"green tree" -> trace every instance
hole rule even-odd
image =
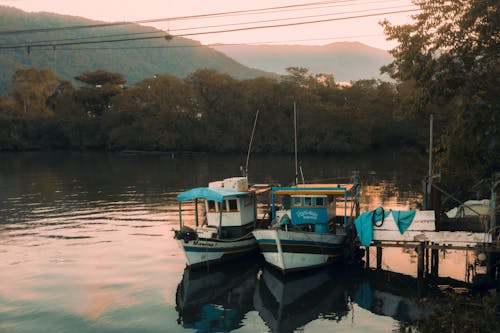
[[[100,116],[106,111],[112,109],[111,98],[122,92],[124,83],[126,82],[122,74],[118,73],[109,72],[101,70],[91,72],[87,71],[76,77],[75,79],[88,85],[85,87],[80,88],[74,95],[75,100],[83,106],[88,115],[95,116]]]
[[[386,21],[383,23],[388,39],[398,41],[398,45],[391,52],[395,60],[382,70],[401,82],[414,81],[415,88],[413,105],[420,110],[439,109],[443,112],[450,110],[446,133],[441,139],[443,153],[440,157],[439,164],[449,185],[455,184],[455,189],[462,188],[490,175],[500,166],[500,145],[499,141],[500,121],[500,60],[499,56],[500,28],[500,8],[497,0],[414,0],[421,10],[414,18],[414,23],[395,26]]]
[[[32,68],[16,70],[12,78],[12,83],[10,87],[10,94],[13,98],[21,110],[28,115],[33,116],[48,115],[52,115],[52,111],[47,105],[47,101],[50,96],[56,94],[62,82],[54,73],[47,69],[39,69]]]
[[[147,79],[135,85],[114,98],[112,102],[114,106],[113,110],[106,115],[106,122],[110,133],[109,144],[113,147],[125,147],[137,149],[157,149],[162,150],[197,149],[200,141],[200,121],[198,117],[198,111],[194,102],[194,94],[191,88],[182,80],[171,75],[158,75],[153,78]]]
[[[105,70],[98,70],[94,71],[88,71],[84,72],[80,75],[75,77],[75,79],[86,84],[94,87],[100,85],[108,85],[106,84],[115,85],[122,85],[126,83],[124,76],[120,73],[104,71]]]
[[[187,84],[191,87],[195,93],[197,106],[199,107],[201,119],[206,129],[206,142],[210,150],[221,151],[243,151],[249,138],[242,136],[244,126],[252,126],[242,121],[242,110],[240,102],[243,96],[240,86],[239,81],[226,74],[219,73],[213,70],[204,69],[196,71],[186,79]]]

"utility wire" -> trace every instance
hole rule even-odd
[[[186,28],[172,29],[168,31],[172,32],[179,31],[195,30],[200,29],[222,27],[239,25],[252,24],[263,23],[285,21],[292,20],[305,19],[335,15],[348,14],[364,12],[368,11],[381,10],[395,9],[400,8],[404,8],[408,9],[408,6],[390,6],[392,7],[387,7],[372,9],[367,9],[356,11],[337,12],[335,13],[320,14],[304,16],[293,17],[276,19],[272,19],[255,21],[236,23],[216,25],[196,27]]]
[[[183,37],[210,34],[224,33],[231,32],[264,29],[312,24],[362,18],[385,15],[419,11],[419,9],[407,9],[405,10],[393,11],[373,13],[353,16],[341,17],[317,20],[286,23],[280,24],[256,26],[252,27],[245,27],[232,29],[198,32],[179,34],[175,35],[175,37]],[[162,36],[136,37],[117,39],[90,41],[86,41],[59,43],[36,44],[36,45],[29,44],[10,46],[0,46],[0,50],[5,49],[10,49],[34,47],[55,47],[75,45],[89,44],[110,43],[132,41],[142,40],[161,39],[169,40],[173,37],[168,33]]]
[[[408,9],[404,10],[394,11],[374,13],[361,15],[327,19],[308,21],[296,22],[272,25],[239,28],[226,30],[213,31],[203,32],[187,33],[183,34],[177,34],[176,37],[182,37],[209,34],[223,33],[230,32],[250,30],[263,29],[283,27],[290,26],[305,25],[310,24],[322,23],[345,20],[363,18],[377,16],[393,14],[413,12],[419,11],[421,9]]]
[[[57,51],[70,51],[93,50],[97,51],[102,50],[120,50],[153,49],[187,48],[208,47],[216,47],[235,46],[242,45],[241,43],[228,43],[222,44],[216,43],[214,44],[202,44],[180,45],[145,46],[134,46],[112,47],[78,47],[72,48],[66,47],[57,49]],[[244,45],[260,45],[273,44],[280,45],[280,43],[305,42],[310,41],[323,41],[343,39],[367,37],[382,36],[384,35],[379,33],[380,34],[368,34],[344,36],[305,39],[283,40],[265,41],[246,43]],[[53,48],[37,48],[37,51],[54,51]],[[280,46],[284,46],[287,44],[283,44]]]
[[[81,25],[60,27],[46,28],[29,29],[5,31],[0,31],[0,35],[18,34],[29,33],[45,32],[67,30],[72,30],[92,28],[129,25],[134,24],[154,23],[157,22],[193,19],[215,17],[234,14],[247,13],[257,13],[270,10],[312,6],[332,3],[353,2],[356,0],[337,0],[335,1],[325,1],[310,3],[304,3],[300,4],[263,8],[257,9],[243,10],[223,12],[204,14],[184,16],[165,18],[143,20],[122,22],[116,22],[96,24]]]
[[[378,10],[384,10],[402,8],[410,8],[407,6],[389,6],[391,7],[386,7],[370,9],[366,9],[355,11],[351,11],[331,13],[294,17],[283,18],[244,22],[204,26],[186,28],[174,29],[168,31],[171,32],[180,31],[197,30],[211,28],[215,28],[233,26],[239,26],[251,24],[286,21],[293,20],[312,18],[335,15],[359,13],[364,12]],[[91,36],[71,38],[58,39],[26,42],[22,44],[17,43],[13,44],[5,44],[0,46],[7,47],[14,47],[12,46],[25,47],[29,43],[30,46],[36,46],[39,44],[45,44],[49,43],[52,45],[57,42],[76,41],[110,37],[130,36],[139,35],[165,33],[162,31],[157,30],[157,31],[140,32],[132,33],[112,34],[97,36]],[[160,38],[163,36],[156,36]]]

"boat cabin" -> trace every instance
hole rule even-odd
[[[209,227],[240,227],[255,223],[256,217],[256,203],[254,191],[249,191],[248,182],[247,177],[234,177],[219,181],[211,182],[208,187],[195,188],[184,192],[178,195],[180,218],[180,223],[182,228],[182,214],[181,203],[185,201],[194,201],[195,222],[197,226],[203,225]],[[203,200],[204,213],[200,222],[198,211],[199,200]]]
[[[250,194],[245,195],[233,196],[226,196],[220,202],[212,199],[205,199],[206,219],[206,224],[209,226],[241,226],[253,222],[255,218],[255,211],[254,198]]]
[[[320,233],[328,232],[329,228],[329,224],[338,222],[345,223],[346,219],[346,203],[347,189],[343,187],[328,187],[301,187],[279,188],[273,188],[273,219],[282,224],[290,223],[297,226],[303,226]],[[274,204],[276,196],[280,196],[282,205],[280,209],[276,210]],[[341,221],[337,221],[337,209],[342,210]]]

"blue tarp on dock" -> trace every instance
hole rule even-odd
[[[392,211],[394,210],[384,211],[380,206],[377,209],[362,213],[354,222],[360,241],[363,246],[369,246],[373,238],[373,227],[381,227],[387,217],[392,213],[395,222],[401,234],[403,234],[412,223],[416,213],[416,210],[402,211]]]

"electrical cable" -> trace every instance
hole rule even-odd
[[[373,13],[353,16],[324,19],[309,21],[293,22],[280,24],[246,27],[232,29],[186,33],[173,36],[168,33],[162,36],[157,36],[130,38],[115,39],[91,41],[70,42],[64,43],[52,43],[31,45],[31,44],[8,46],[4,46],[0,45],[0,50],[17,48],[40,47],[46,46],[47,47],[51,47],[87,44],[110,43],[132,41],[156,39],[164,39],[169,40],[174,37],[183,37],[210,34],[224,33],[240,31],[275,28],[282,27],[303,25],[329,22],[362,18],[384,15],[413,12],[420,10],[418,9],[407,9],[405,10]]]
[[[352,2],[356,0],[338,0],[334,1],[325,1],[310,3],[306,3],[291,5],[272,7],[256,9],[242,10],[223,12],[204,14],[184,16],[165,18],[141,20],[134,21],[94,24],[70,26],[47,28],[28,29],[5,31],[0,31],[0,35],[19,34],[26,33],[47,32],[51,31],[70,30],[104,27],[128,25],[133,24],[139,24],[160,22],[167,21],[184,20],[188,19],[201,18],[215,17],[233,14],[246,13],[255,13],[272,10],[300,7],[308,7],[318,5],[331,3]]]

